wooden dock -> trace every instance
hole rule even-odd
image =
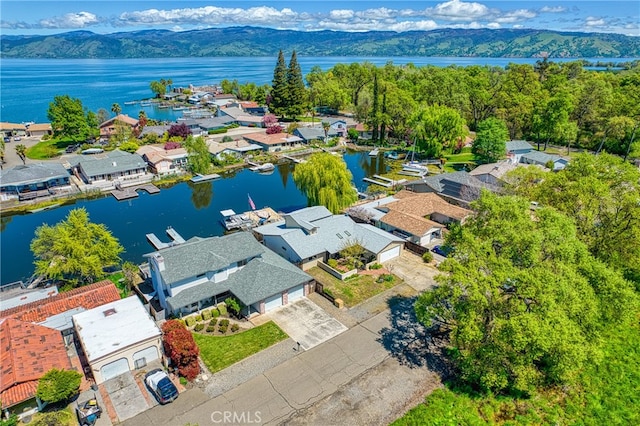
[[[164,242],[159,239],[155,234],[151,233],[146,234],[146,238],[153,247],[159,250],[166,248],[175,246],[186,242],[182,236],[170,226],[166,230],[167,235],[171,238],[171,242]]]
[[[111,194],[119,201],[133,198],[137,198],[139,195],[137,191],[139,190],[143,190],[150,194],[155,194],[160,192],[159,188],[152,184],[147,184],[139,186],[116,189],[111,191]]]
[[[373,175],[372,178],[364,177],[363,181],[381,186],[387,188],[391,188],[396,185],[408,181],[405,179],[395,180],[378,175]]]
[[[306,160],[297,158],[287,155],[282,155],[282,158],[284,158],[293,162],[297,164],[304,163],[306,162]]]

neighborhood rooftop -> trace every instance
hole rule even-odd
[[[3,186],[17,183],[26,185],[56,178],[62,178],[69,177],[69,173],[60,163],[41,163],[39,164],[19,165],[7,170],[0,171],[0,179]]]

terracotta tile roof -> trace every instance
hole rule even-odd
[[[386,205],[387,208],[405,213],[413,216],[424,217],[434,213],[438,213],[458,220],[462,220],[473,213],[469,210],[450,204],[434,193],[418,193],[402,190],[393,196],[399,200]]]
[[[0,400],[3,407],[8,407],[31,398],[35,395],[38,380],[48,371],[53,368],[64,369],[71,369],[72,365],[67,354],[62,336],[59,331],[35,324],[24,322],[11,318],[0,319],[0,355],[1,367]]]
[[[440,229],[444,226],[428,219],[427,219],[406,214],[399,211],[391,211],[382,217],[383,222],[401,230],[408,232],[414,235],[421,236],[426,234],[430,229]]]
[[[8,131],[15,130],[26,130],[26,126],[23,124],[14,123],[6,122],[0,122],[0,130],[10,130]]]
[[[111,281],[105,280],[96,283],[71,290],[46,299],[33,302],[5,310],[0,311],[0,318],[13,318],[21,321],[30,322],[41,322],[52,316],[80,307],[87,309],[91,309],[120,299],[119,291]]]
[[[28,130],[31,131],[47,131],[52,130],[52,127],[50,123],[34,123],[29,126]]]
[[[290,139],[294,137],[293,135],[285,133],[268,134],[261,132],[254,132],[256,133],[244,134],[242,137],[251,142],[254,142],[265,145],[275,145],[287,143],[287,139]],[[296,138],[299,140],[301,138]]]

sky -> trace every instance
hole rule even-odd
[[[99,1],[93,0],[76,1],[52,0],[1,0],[0,5],[0,34],[10,35],[51,34],[79,30],[86,30],[101,34],[149,29],[163,29],[182,31],[215,27],[252,26],[309,31],[325,30],[348,31],[368,31],[383,30],[401,32],[413,30],[429,30],[445,28],[530,28],[577,32],[601,32],[640,36],[640,0],[604,1],[587,0],[575,1],[552,0],[473,1],[455,0],[444,1],[364,0],[344,0],[340,1],[304,0],[283,1],[261,0],[194,1],[188,0]]]

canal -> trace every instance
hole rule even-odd
[[[148,233],[153,233],[168,242],[165,231],[170,225],[186,239],[196,236],[206,237],[223,234],[220,211],[227,209],[242,212],[249,210],[248,199],[249,194],[258,208],[270,207],[277,211],[288,212],[307,206],[307,199],[296,187],[292,179],[293,163],[285,162],[278,165],[272,174],[266,175],[252,172],[247,169],[239,170],[217,180],[195,184],[183,182],[161,190],[159,194],[151,195],[141,191],[139,198],[118,202],[110,195],[94,200],[77,200],[71,204],[33,214],[2,216],[0,237],[1,283],[28,279],[33,274],[33,257],[29,247],[36,228],[44,224],[54,225],[65,218],[70,210],[81,207],[87,210],[91,222],[104,224],[120,242],[125,249],[122,258],[137,264],[143,262],[143,254],[151,252],[152,248],[144,237]],[[353,183],[361,192],[367,188],[362,178],[383,173],[388,169],[383,157],[369,157],[367,152],[347,152],[342,156],[353,176]]]

